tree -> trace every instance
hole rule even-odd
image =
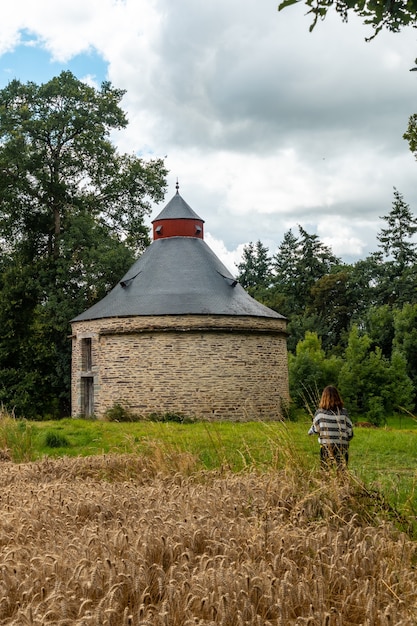
[[[383,279],[384,271],[384,264],[381,252],[375,252],[364,259],[358,260],[352,267],[352,272],[350,278],[350,287],[355,294],[353,319],[360,325],[363,321],[363,317],[366,311],[369,306],[375,306],[380,304],[380,285]]]
[[[356,417],[360,417],[377,425],[381,424],[392,411],[411,407],[413,388],[412,383],[406,371],[406,361],[398,350],[394,351],[390,359],[384,356],[380,347],[371,348],[371,340],[367,334],[360,334],[358,327],[354,325],[351,330],[345,356],[344,363],[340,371],[338,386],[350,412]]]
[[[368,336],[371,340],[371,345],[379,347],[385,357],[390,358],[392,353],[392,347],[394,336],[394,313],[392,307],[388,305],[383,305],[378,307],[370,307],[367,311],[365,317],[365,325]]]
[[[294,290],[297,274],[297,268],[299,261],[299,241],[290,228],[285,234],[276,254],[273,256],[272,261],[275,278],[275,282],[280,285],[283,291],[290,293]]]
[[[414,406],[417,407],[417,361],[416,357],[417,351],[417,304],[405,304],[402,309],[398,309],[394,311],[394,333],[393,348],[401,354],[405,360],[407,369],[407,373],[413,383],[414,389]]]
[[[345,352],[344,364],[340,372],[339,387],[342,395],[347,405],[350,412],[354,415],[359,415],[364,413],[368,408],[366,401],[367,382],[366,379],[366,363],[369,353],[371,342],[367,335],[361,335],[357,326],[355,324],[350,331],[348,345]]]
[[[347,334],[354,309],[352,295],[348,289],[350,273],[349,268],[347,267],[325,275],[317,281],[311,290],[311,300],[306,312],[318,315],[327,329],[325,336],[323,336],[323,345],[326,350],[336,349],[342,342],[342,337]]]
[[[412,153],[417,160],[417,113],[410,116],[407,130],[402,137],[409,143],[409,148]],[[417,66],[417,58],[415,61]]]
[[[327,385],[336,383],[341,365],[341,361],[336,356],[326,360],[325,352],[322,348],[321,341],[317,334],[318,333],[306,331],[304,338],[298,342],[296,348],[295,355],[289,354],[289,370],[290,392],[291,401],[298,407],[306,407],[312,414],[319,400],[322,389]]]
[[[387,390],[387,397],[386,401],[388,410],[400,411],[404,410],[408,411],[413,409],[414,387],[413,383],[407,372],[407,362],[405,356],[397,350],[393,350],[391,358],[389,384]]]
[[[290,230],[286,233],[277,253],[272,257],[273,277],[273,283],[275,288],[286,296],[288,303],[288,313],[296,314],[303,312],[310,300],[312,287],[319,280],[340,264],[340,260],[334,256],[331,250],[321,242],[318,236],[314,234],[310,234],[299,225],[299,235],[298,239]]]
[[[412,239],[417,232],[417,219],[412,213],[408,204],[404,201],[403,197],[398,190],[394,188],[394,199],[392,208],[389,214],[381,218],[387,223],[388,227],[381,229],[377,237],[380,247],[385,255],[392,258],[399,276],[406,268],[416,263],[417,259],[416,249],[417,245]]]
[[[387,223],[387,228],[382,228],[377,236],[381,250],[385,257],[383,280],[380,283],[380,302],[398,306],[402,305],[407,302],[413,302],[416,298],[416,283],[415,279],[417,256],[417,243],[413,240],[417,232],[417,220],[404,200],[402,195],[394,188],[394,200],[392,208],[389,214],[381,218]]]
[[[62,72],[59,76],[40,86],[30,82],[25,85],[15,79],[0,92],[0,197],[1,201],[0,232],[5,240],[18,242],[29,258],[39,254],[55,258],[61,255],[61,237],[74,215],[88,214],[93,216],[119,238],[124,237],[132,248],[139,251],[147,241],[143,218],[150,208],[149,198],[160,201],[163,196],[163,177],[166,173],[160,160],[146,162],[132,155],[120,155],[109,140],[110,131],[127,127],[126,117],[119,105],[125,91],[113,89],[106,81],[98,91],[80,81],[70,72]]]
[[[238,279],[244,288],[247,289],[251,296],[255,296],[270,286],[271,278],[271,263],[268,248],[264,246],[259,239],[254,245],[252,242],[244,246],[242,261],[237,266],[239,272]]]
[[[102,297],[132,263],[134,256],[148,244],[149,240],[144,218],[150,211],[152,201],[161,201],[164,195],[166,170],[161,159],[146,161],[133,155],[120,154],[110,140],[110,132],[127,127],[127,119],[119,104],[125,92],[114,88],[106,81],[99,90],[80,82],[71,72],[64,72],[41,86],[31,82],[24,84],[15,79],[0,91],[0,324],[7,330],[0,343],[0,400],[31,416],[47,412],[63,414],[68,411],[70,368],[69,320]]]
[[[341,17],[343,21],[347,22],[349,12],[355,13],[364,19],[364,23],[370,25],[374,31],[373,35],[367,39],[372,39],[384,28],[393,32],[398,32],[405,26],[417,26],[417,0],[370,0],[303,0],[308,9],[307,13],[312,15],[313,21],[310,27],[310,32],[314,29],[319,19],[324,20],[329,10],[333,7]],[[281,10],[302,1],[302,0],[283,0],[278,6],[278,10]]]

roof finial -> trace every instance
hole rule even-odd
[[[177,176],[176,187],[176,193],[179,194],[179,185],[178,178]]]

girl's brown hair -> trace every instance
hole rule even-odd
[[[324,388],[319,405],[319,408],[327,410],[335,411],[339,410],[343,408],[343,402],[339,393],[335,386],[328,386]]]

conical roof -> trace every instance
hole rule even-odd
[[[191,236],[168,236],[154,241],[115,287],[103,299],[75,318],[73,322],[113,317],[177,315],[196,315],[207,314],[214,315],[255,316],[283,319],[281,315],[258,302],[247,293],[209,247],[202,238]],[[178,191],[154,221],[177,219],[202,220],[181,197]]]
[[[203,240],[190,237],[173,237],[154,241],[115,287],[99,302],[77,317],[72,321],[78,321],[112,317],[143,316],[147,315],[210,314],[214,315],[255,316],[278,318],[282,316],[253,299],[234,278]]]
[[[177,186],[177,192],[164,208],[153,221],[154,222],[166,219],[188,219],[199,220],[204,222],[187,203],[182,197],[179,193]]]

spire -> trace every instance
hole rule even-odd
[[[176,185],[176,194],[180,195],[179,194],[179,185],[178,178],[177,176]]]

